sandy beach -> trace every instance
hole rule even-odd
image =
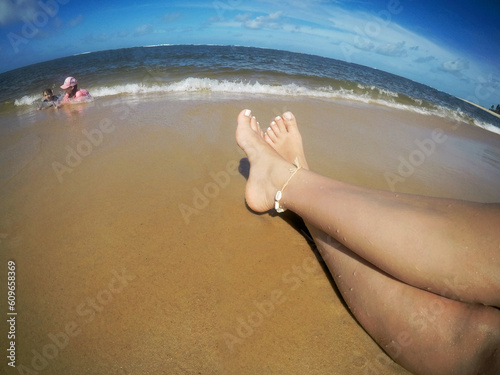
[[[16,262],[17,314],[16,366],[45,374],[408,374],[392,361],[358,324],[344,304],[330,276],[303,233],[303,224],[293,215],[253,214],[244,203],[245,179],[240,172],[245,166],[244,155],[233,140],[237,113],[244,108],[251,108],[263,127],[284,110],[292,110],[299,121],[311,170],[349,182],[389,190],[487,202],[500,201],[500,136],[467,124],[366,104],[265,96],[214,98],[199,93],[138,100],[115,97],[89,104],[24,114],[22,119],[0,127],[0,196],[0,244],[4,267],[8,260]],[[0,273],[0,282],[6,286],[7,271]],[[3,318],[0,332],[8,332],[7,324]],[[7,311],[6,300],[0,301],[0,309]]]

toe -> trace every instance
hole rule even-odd
[[[286,132],[286,128],[282,117],[281,116],[277,116],[274,121],[277,125],[279,129],[280,132]]]
[[[238,116],[238,121],[243,118],[250,119],[252,116],[252,111],[249,109],[243,109]]]
[[[252,117],[251,112],[252,111],[248,109],[244,109],[246,110],[241,111],[238,116],[237,119],[238,124],[241,125],[246,126],[250,126],[250,122]]]
[[[275,132],[273,128],[271,127],[269,127],[266,132],[267,136],[272,143],[275,143],[277,141],[277,137]]]
[[[270,137],[267,131],[264,135],[264,139],[269,145],[273,146],[274,144],[274,143]]]
[[[260,126],[257,121],[255,116],[252,116],[251,120],[250,118],[250,125],[253,131],[260,133]]]
[[[271,129],[274,135],[274,136],[276,140],[279,136],[281,132],[281,130],[278,124],[274,121],[272,121],[270,125],[270,129]]]
[[[285,112],[282,117],[284,122],[285,127],[286,125],[287,130],[289,130],[292,128],[297,128],[297,123],[294,115],[290,112]]]
[[[252,114],[251,110],[247,109],[241,111],[237,118],[238,124],[244,127],[250,127],[253,131],[259,133],[260,135],[260,127],[256,119]]]

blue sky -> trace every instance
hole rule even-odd
[[[500,1],[487,0],[435,0],[431,1],[409,0],[294,0],[290,1],[264,0],[259,1],[231,0],[160,1],[156,0],[133,1],[119,0],[0,0],[0,72],[47,60],[85,52],[159,44],[214,44],[251,46],[281,49],[329,57],[372,67],[403,76],[488,107],[500,103]]]

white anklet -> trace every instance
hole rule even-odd
[[[290,168],[291,175],[283,186],[281,190],[278,190],[275,196],[275,209],[279,214],[287,210],[280,206],[280,201],[282,197],[282,193],[287,186],[290,181],[293,177],[302,167],[298,166],[300,167],[296,167],[294,171]]]

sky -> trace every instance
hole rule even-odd
[[[173,1],[148,0],[138,1],[114,0],[0,0],[0,73],[35,63],[86,52],[162,44],[207,44],[248,46],[279,49],[328,57],[388,71],[482,105],[489,108],[500,103],[500,0],[427,0],[290,0],[194,0]]]

